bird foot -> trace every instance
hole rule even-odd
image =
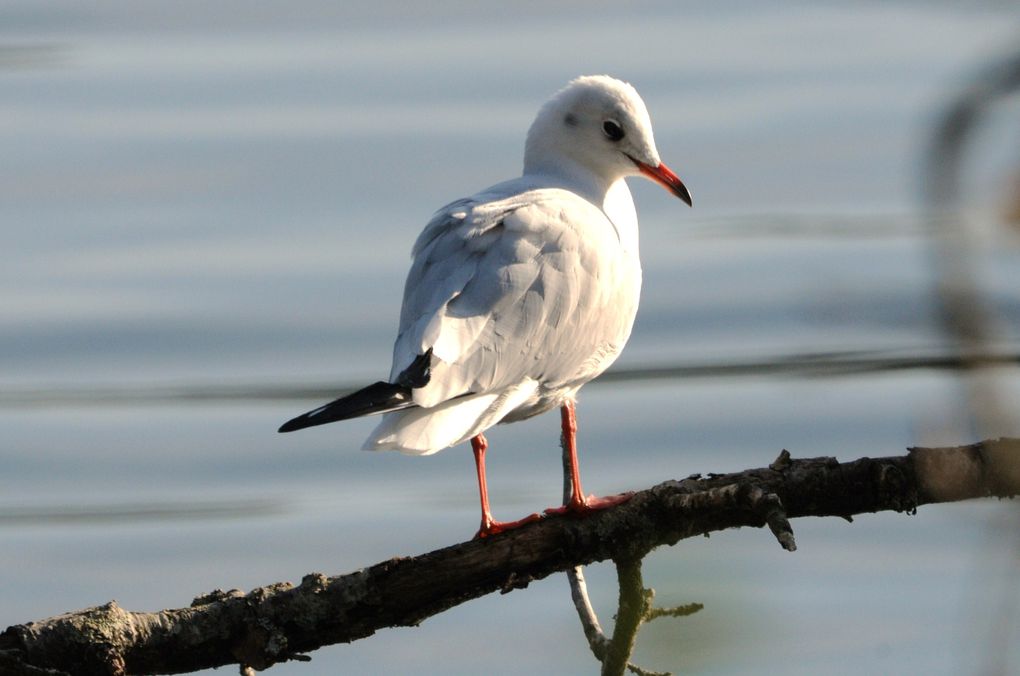
[[[533,513],[519,520],[506,522],[496,521],[490,517],[483,518],[480,529],[475,535],[475,539],[484,538],[499,534],[505,531],[515,529],[530,523],[543,519],[543,514],[537,513]]]
[[[626,502],[633,496],[633,491],[620,494],[602,497],[591,495],[579,500],[572,499],[566,505],[545,509],[544,514],[548,516],[567,514],[578,516],[585,516],[595,511],[607,509]]]

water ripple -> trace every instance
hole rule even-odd
[[[852,351],[796,354],[762,359],[721,361],[612,368],[590,385],[674,379],[770,376],[835,377],[921,369],[959,371],[974,367],[1006,367],[1020,364],[1020,348],[979,354],[969,354],[950,352],[900,354],[880,351]],[[321,400],[342,396],[361,388],[365,383],[309,384],[270,383],[229,385],[196,383],[170,385],[123,386],[109,385],[90,387],[82,386],[24,387],[6,388],[0,392],[0,408],[145,405],[159,403]]]

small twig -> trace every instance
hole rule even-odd
[[[604,659],[609,641],[602,629],[596,614],[590,602],[588,595],[582,567],[578,566],[568,571],[567,574],[571,590],[571,596],[585,635],[592,653],[600,662]]]
[[[796,550],[796,545],[792,528],[780,498],[774,493],[767,492],[754,486],[749,497],[752,505],[763,517],[770,530],[784,549],[791,552]]]
[[[629,663],[626,668],[637,676],[673,676],[672,672],[661,672],[644,669],[633,664]]]
[[[700,611],[705,607],[700,603],[691,603],[679,606],[664,608],[651,608],[646,615],[645,621],[647,622],[664,617],[684,617],[692,615]]]

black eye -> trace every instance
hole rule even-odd
[[[602,129],[604,133],[610,140],[615,142],[621,140],[624,136],[624,132],[621,126],[617,121],[610,119],[603,121]]]

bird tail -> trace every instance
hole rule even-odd
[[[403,384],[380,381],[375,383],[318,408],[298,416],[283,424],[278,431],[282,433],[343,420],[369,415],[384,413],[414,406],[411,388]]]

